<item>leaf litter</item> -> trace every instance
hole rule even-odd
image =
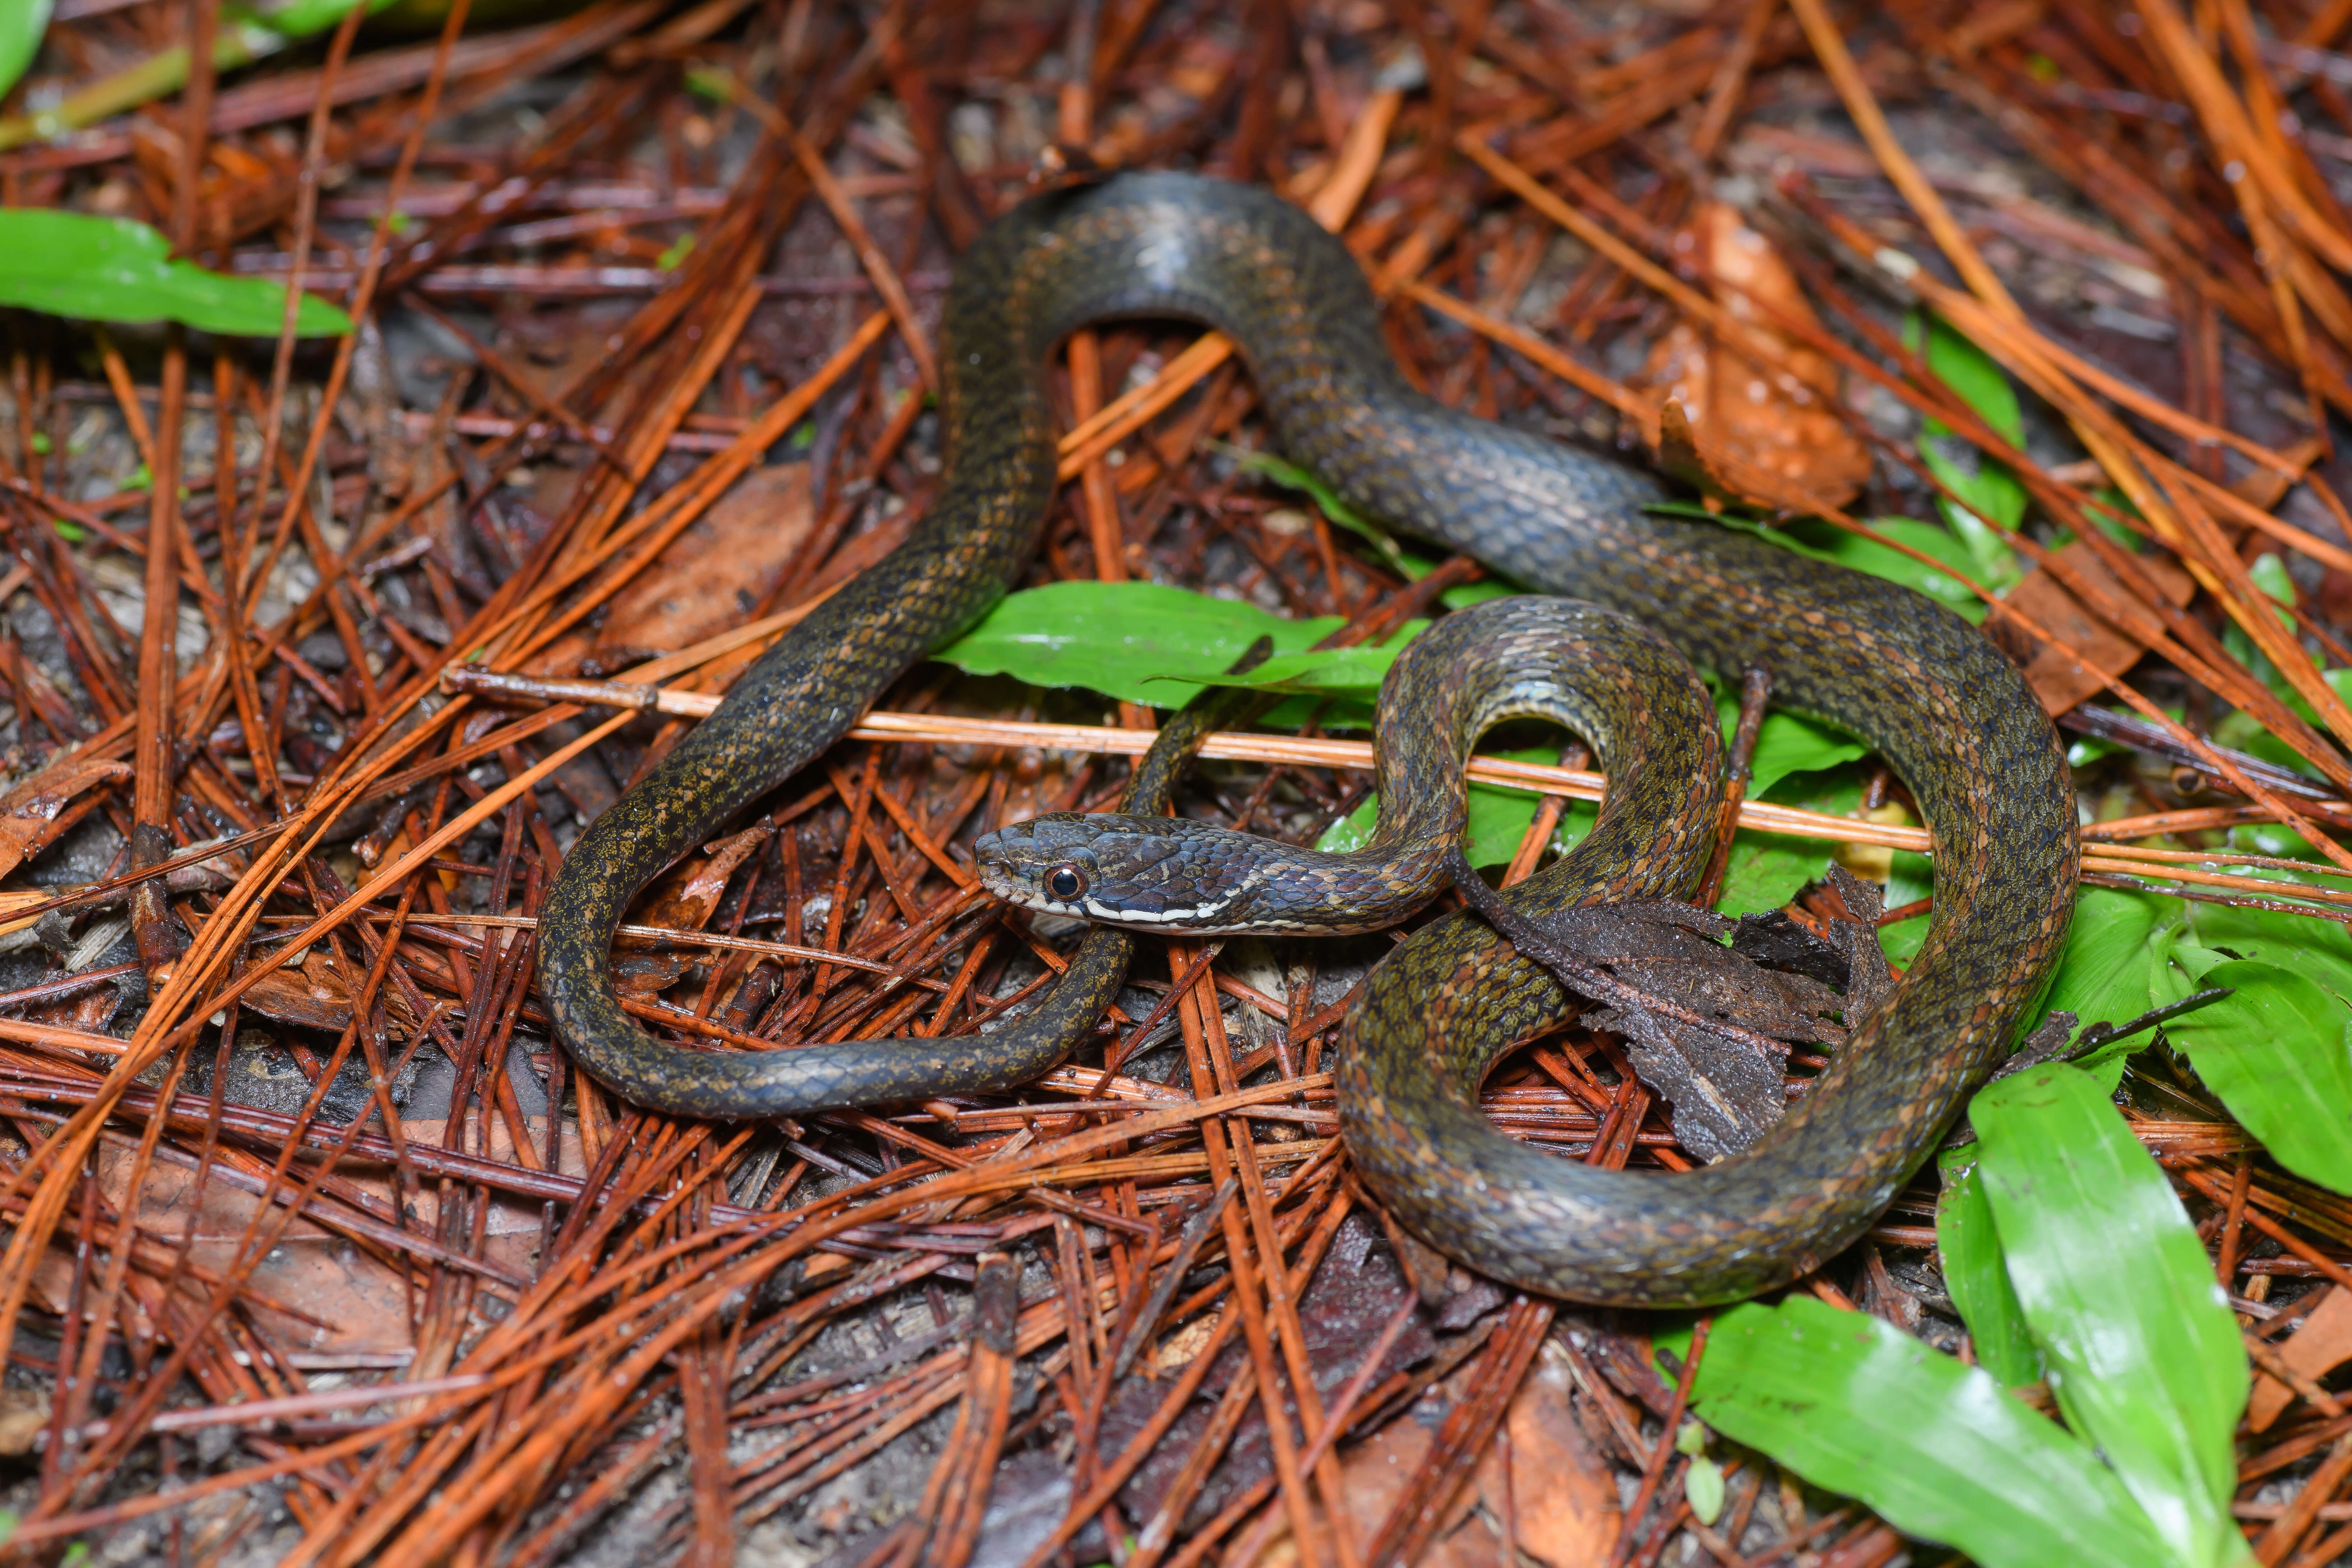
[[[2323,1563],[2352,1547],[2335,1318],[2352,1249],[2340,1149],[2352,954],[2327,863],[2342,856],[2343,480],[2313,410],[2343,407],[2342,225],[2322,192],[2338,113],[2336,8],[2064,5],[1831,19],[1815,2],[1604,16],[1583,6],[1308,7],[1294,29],[1174,0],[1067,7],[589,9],[462,39],[339,31],[345,6],[280,14],[323,54],[222,33],[205,82],[152,5],[10,25],[31,80],[0,117],[7,207],[131,237],[158,297],[6,317],[0,509],[7,523],[0,1018],[14,1333],[0,1405],[1,1499],[25,1537],[169,1561],[1027,1563],[1048,1540],[1103,1561],[1759,1562],[1786,1548],[1860,1568],[1956,1540],[1986,1563],[2042,1561],[2098,1521],[2140,1561],[2228,1559],[2231,1520],[2264,1563]],[[719,691],[759,646],[714,646],[854,577],[930,503],[940,459],[923,372],[953,254],[1042,167],[1194,161],[1278,184],[1342,232],[1381,282],[1405,374],[1455,405],[1604,446],[1630,425],[1730,525],[1915,585],[1986,621],[2081,746],[2086,893],[2050,1006],[1969,1142],[1778,1306],[1722,1314],[1710,1330],[1511,1299],[1392,1227],[1350,1181],[1324,1076],[1349,992],[1381,943],[1148,950],[1095,1047],[1023,1093],[731,1130],[639,1116],[572,1071],[530,990],[531,919],[566,847],[692,718],[450,690],[444,670],[668,682],[666,703]],[[1071,936],[972,899],[959,847],[995,822],[1111,799],[1117,756],[994,722],[1132,726],[1226,664],[1231,637],[1370,634],[1347,656],[1285,655],[1277,725],[1344,735],[1411,623],[1499,590],[1289,485],[1216,342],[1135,325],[1086,335],[1052,384],[1083,424],[1023,605],[1126,631],[1113,592],[1163,595],[1154,647],[918,670],[883,705],[930,737],[856,739],[759,805],[646,897],[615,969],[648,1026],[710,1047],[988,1026],[1039,994]],[[1759,1136],[1913,952],[1935,889],[1915,807],[1860,748],[1773,713],[1713,910],[1593,910],[1521,935],[1601,987],[1601,1006],[1504,1064],[1482,1094],[1496,1124],[1559,1155],[1678,1170]],[[1200,767],[1184,809],[1314,842],[1365,816],[1361,772],[1299,752]],[[1571,766],[1475,787],[1477,859],[1509,882],[1576,840],[1598,785]],[[1998,1477],[1958,1523],[1853,1463],[1898,1453],[1913,1477]],[[2019,1193],[2071,1187],[2114,1234],[2072,1237]],[[131,324],[228,304],[254,345]],[[301,331],[362,323],[280,361],[267,350],[299,269]],[[2081,1363],[2084,1335],[2129,1328],[2153,1349],[2124,1372]],[[1778,1428],[1741,1416],[1780,1377],[1816,1411]],[[2259,1372],[2230,1476],[2218,1446],[2243,1379]],[[1497,742],[1548,765],[1558,736]]]

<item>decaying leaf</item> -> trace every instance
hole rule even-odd
[[[96,784],[130,777],[131,770],[127,763],[94,755],[73,753],[58,758],[0,797],[0,876],[5,876],[47,842],[52,824],[68,803]]]
[[[1507,1412],[1508,1443],[1507,1499],[1486,1495],[1487,1471],[1480,1471],[1482,1500],[1491,1513],[1513,1521],[1518,1552],[1549,1568],[1589,1568],[1607,1563],[1623,1525],[1613,1468],[1575,1418],[1570,1397],[1573,1381],[1563,1346],[1548,1341]]]
[[[40,1388],[0,1387],[0,1456],[18,1458],[33,1452],[37,1438],[50,1419],[52,1406],[48,1391]]]
[[[814,524],[807,463],[789,463],[752,468],[612,598],[593,636],[566,637],[532,659],[533,668],[570,677],[586,666],[603,673],[624,668],[650,655],[682,648],[740,625],[761,605],[792,563]]]
[[[2107,680],[2128,670],[2164,631],[2161,620],[2136,594],[2121,584],[2088,544],[2077,539],[2053,552],[2053,560],[2072,568],[2084,588],[2081,594],[2060,583],[2050,570],[2035,569],[2009,595],[2006,602],[2067,647],[2032,637],[2008,616],[1996,617],[1987,625],[1988,633],[2022,666],[2028,682],[2049,713],[2058,714],[2106,689]],[[2141,565],[2174,606],[2185,606],[2196,591],[2193,578],[2170,559],[2151,553],[2141,558]]]
[[[2317,1306],[2278,1348],[2281,1359],[2289,1367],[2317,1383],[2352,1358],[2352,1293],[2332,1285]],[[2267,1373],[2257,1369],[2247,1413],[2249,1426],[2258,1433],[2273,1425],[2295,1397],[2294,1390]]]
[[[658,892],[644,922],[680,930],[699,930],[712,913],[736,869],[765,842],[769,830],[758,826],[707,846],[708,858],[698,862],[690,861],[670,874],[670,881]]]
[[[1870,886],[1833,865],[1828,877],[1851,918],[1828,921],[1828,935],[1816,937],[1783,916],[1736,921],[1712,911],[1665,900],[1584,906],[1535,919],[1516,912],[1463,865],[1455,874],[1466,900],[1527,955],[1553,972],[1565,986],[1602,1005],[1587,1021],[1626,1037],[1628,1057],[1643,1079],[1673,1104],[1673,1129],[1685,1148],[1711,1163],[1753,1144],[1786,1110],[1783,1064],[1790,1043],[1834,1043],[1882,997],[1893,979],[1874,938],[1879,897]]]
[[[1745,324],[1750,341],[1740,344],[1685,321],[1656,341],[1636,384],[1660,391],[1664,406],[1679,408],[1688,445],[1709,476],[1727,489],[1768,506],[1804,512],[1843,504],[1856,494],[1872,471],[1870,456],[1831,404],[1841,383],[1835,365],[1776,324],[1782,316],[1817,321],[1793,275],[1764,237],[1747,226],[1737,208],[1710,202],[1675,238],[1676,250],[1694,257],[1714,280],[1714,294],[1727,314]],[[1642,436],[1654,449],[1668,451],[1663,418],[1645,419]],[[1759,348],[1769,350],[1769,365],[1756,357]]]

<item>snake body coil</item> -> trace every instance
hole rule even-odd
[[[1009,1076],[989,1036],[969,1055],[877,1042],[752,1055],[701,1053],[659,1044],[627,1020],[604,972],[610,939],[635,891],[752,797],[821,753],[891,680],[1001,595],[1031,548],[1055,476],[1054,431],[1038,370],[1058,338],[1087,321],[1133,315],[1189,317],[1221,328],[1242,346],[1286,452],[1368,513],[1485,560],[1517,580],[1630,613],[1718,672],[1769,668],[1776,703],[1828,719],[1874,744],[1918,799],[1938,852],[1931,931],[1893,997],[1858,1030],[1783,1121],[1750,1150],[1685,1176],[1598,1170],[1535,1152],[1503,1137],[1475,1109],[1478,1079],[1509,1046],[1566,1016],[1570,1003],[1549,976],[1476,921],[1457,915],[1428,925],[1379,966],[1349,1025],[1338,1083],[1346,1135],[1363,1176],[1399,1216],[1437,1247],[1501,1279],[1576,1299],[1631,1304],[1706,1303],[1739,1298],[1794,1277],[1858,1237],[1923,1158],[1967,1091],[2003,1050],[2057,958],[2075,887],[2074,805],[2057,737],[2015,670],[1969,625],[1920,595],[1712,525],[1644,515],[1657,482],[1618,465],[1444,408],[1408,386],[1382,346],[1377,308],[1351,256],[1302,213],[1266,193],[1188,175],[1137,174],[1029,202],[993,225],[960,264],[942,331],[949,479],[932,511],[901,548],[830,599],[765,657],[650,777],[582,835],[541,916],[541,984],[559,1026],[586,1069],[639,1103],[708,1117],[769,1114],[806,1106],[916,1098]],[[1575,856],[1509,892],[1530,913],[1604,896],[1681,891],[1691,871],[1657,863],[1658,885],[1643,887]]]
[[[1506,718],[1550,718],[1593,743],[1609,774],[1608,800],[1595,840],[1576,853],[1626,889],[1686,888],[1706,868],[1713,845],[1722,752],[1713,705],[1689,665],[1658,636],[1621,614],[1571,599],[1524,596],[1486,601],[1445,617],[1405,647],[1382,682],[1378,708],[1378,826],[1364,846],[1346,853],[1301,848],[1186,818],[1129,814],[1048,813],[982,836],[973,846],[979,878],[992,893],[1034,909],[1142,930],[1206,934],[1300,932],[1331,934],[1387,929],[1412,914],[1449,885],[1451,855],[1466,826],[1464,764],[1479,735]]]

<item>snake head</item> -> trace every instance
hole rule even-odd
[[[1212,930],[1253,879],[1232,862],[1229,847],[1253,843],[1233,833],[1179,818],[1099,814],[1049,813],[982,835],[973,846],[982,885],[1000,899],[1042,911],[1143,930]]]
[[[1086,900],[1101,877],[1093,851],[1095,818],[1076,813],[1049,813],[983,834],[973,844],[979,880],[988,891],[1010,902],[1050,913],[1093,919]]]

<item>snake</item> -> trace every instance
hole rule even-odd
[[[1461,843],[1468,815],[1464,767],[1478,737],[1507,718],[1547,718],[1592,742],[1611,784],[1596,827],[1570,853],[1592,864],[1615,898],[1687,887],[1713,852],[1723,748],[1711,699],[1685,659],[1658,635],[1622,614],[1571,598],[1520,596],[1490,599],[1451,614],[1405,646],[1381,681],[1374,721],[1376,824],[1367,842],[1345,852],[1303,848],[1187,817],[1129,812],[1046,813],[980,835],[971,849],[981,884],[1001,899],[1050,914],[1187,936],[1295,933],[1334,935],[1384,930],[1407,919],[1452,885],[1451,854]]]
[[[1928,1154],[1972,1088],[2006,1055],[2062,954],[2075,889],[2076,809],[2058,735],[2016,668],[1966,620],[1913,590],[1660,505],[1673,498],[1660,479],[1622,461],[1449,407],[1418,390],[1388,353],[1381,304],[1346,245],[1274,192],[1184,173],[1138,171],[1034,196],[996,218],[958,261],[939,333],[944,465],[937,500],[898,547],[816,607],[737,681],[719,708],[577,839],[541,913],[541,985],[552,1019],[583,1068],[625,1098],[655,1109],[717,1119],[926,1098],[961,1085],[1017,1081],[1003,1030],[974,1042],[848,1042],[769,1052],[709,1052],[656,1041],[623,1011],[607,970],[610,941],[636,891],[745,805],[821,754],[898,676],[972,623],[1013,584],[1034,548],[1056,481],[1056,429],[1043,370],[1057,343],[1083,324],[1124,318],[1181,318],[1220,330],[1239,348],[1284,454],[1370,518],[1473,557],[1530,589],[1598,604],[1655,629],[1691,660],[1734,679],[1765,671],[1774,706],[1824,720],[1872,746],[1918,803],[1937,866],[1931,925],[1906,972],[1773,1127],[1749,1147],[1690,1173],[1599,1169],[1517,1144],[1478,1111],[1479,1081],[1514,1046],[1570,1019],[1582,1004],[1493,929],[1465,911],[1430,920],[1375,966],[1343,1023],[1334,1084],[1345,1142],[1365,1187],[1423,1241],[1501,1281],[1571,1300],[1633,1306],[1697,1306],[1740,1300],[1804,1275],[1858,1238]],[[1701,871],[1653,856],[1641,880],[1571,854],[1502,894],[1530,918],[1604,898],[1686,893]]]

